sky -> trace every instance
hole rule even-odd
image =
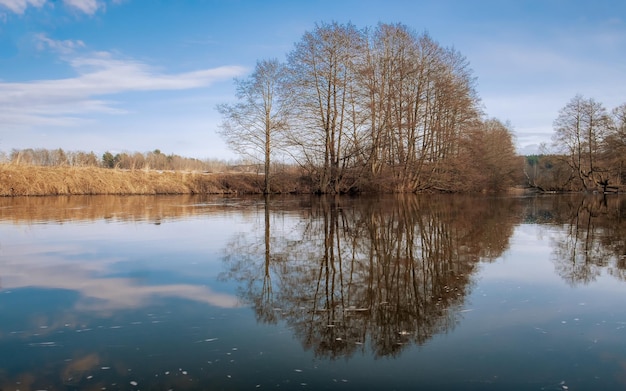
[[[550,143],[557,114],[577,93],[600,102],[609,110],[626,102],[626,0],[381,0],[59,0],[0,0],[0,151],[8,153],[13,149],[42,148],[104,153],[160,151],[192,158],[231,160],[237,158],[217,133],[221,120],[215,105],[236,102],[233,79],[249,76],[258,60],[276,58],[282,61],[306,32],[322,22],[353,23],[357,28],[374,27],[379,23],[401,23],[419,33],[426,32],[442,46],[454,48],[466,57],[477,80],[476,88],[485,116],[510,122],[520,154],[536,154],[541,143]]]

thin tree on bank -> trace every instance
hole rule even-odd
[[[264,161],[264,192],[267,194],[271,192],[271,157],[274,152],[274,147],[277,143],[277,134],[287,128],[287,101],[281,98],[280,91],[285,74],[284,66],[276,58],[257,62],[254,72],[245,80],[235,79],[237,104],[221,104],[216,107],[223,120],[220,126],[220,133],[230,147],[240,154]]]

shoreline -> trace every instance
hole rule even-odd
[[[39,196],[105,195],[228,195],[263,194],[264,184],[264,175],[259,173],[231,172],[211,172],[189,171],[105,168],[90,166],[83,167],[67,166],[42,166],[19,164],[0,164],[0,197]],[[271,194],[313,194],[308,181],[301,173],[291,171],[272,174]],[[539,191],[535,189],[518,185],[500,193],[515,196],[521,196],[533,194],[565,194],[570,192]],[[623,188],[619,188],[617,192],[611,192],[605,194],[624,194]],[[479,192],[466,194],[499,194]],[[600,191],[592,194],[602,194]]]

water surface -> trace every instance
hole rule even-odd
[[[264,389],[473,389],[544,390],[623,389],[626,385],[626,199],[561,196],[525,198],[496,198],[457,196],[342,197],[275,197],[271,198],[175,197],[57,197],[0,199],[0,390]]]

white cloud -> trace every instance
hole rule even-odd
[[[87,15],[93,15],[100,10],[104,10],[106,7],[106,3],[102,0],[63,0],[63,4],[70,9],[76,10]],[[14,13],[19,14],[23,14],[28,7],[42,8],[47,2],[47,0],[0,0],[0,5]],[[124,0],[112,0],[112,4],[119,4]]]
[[[96,0],[63,0],[63,3],[67,6],[78,10],[88,15],[92,15],[96,13],[100,8],[104,8],[104,4],[99,2]]]
[[[2,6],[17,14],[23,14],[28,7],[31,6],[38,8],[40,8],[45,4],[46,0],[0,0],[0,6]]]
[[[80,40],[54,40],[48,37],[46,34],[41,33],[35,35],[36,45],[37,49],[42,50],[49,49],[55,52],[62,54],[69,54],[74,53],[77,49],[84,48],[85,46],[84,42]]]
[[[35,286],[46,289],[59,289],[75,291],[80,294],[80,299],[76,304],[79,310],[106,311],[135,308],[147,305],[159,297],[173,297],[200,302],[223,308],[231,308],[239,306],[238,298],[229,294],[216,292],[206,286],[202,286],[178,283],[155,285],[141,285],[133,278],[103,278],[102,274],[108,273],[115,260],[100,260],[89,262],[73,263],[48,257],[42,257],[40,253],[31,253],[27,259],[21,258],[18,254],[16,260],[5,262],[0,266],[0,272],[2,272],[4,289],[18,289]]]
[[[234,78],[244,73],[244,68],[236,66],[226,66],[183,73],[171,74],[160,72],[139,61],[117,58],[109,52],[100,52],[72,58],[67,61],[77,75],[71,78],[8,83],[0,81],[0,127],[26,127],[46,125],[66,125],[73,124],[91,114],[100,113],[116,114],[125,112],[118,107],[121,102],[102,98],[137,91],[164,91],[185,90],[206,87],[217,81]],[[39,40],[49,47],[61,52],[70,53],[74,48],[84,46],[81,41],[54,41],[41,35]]]

